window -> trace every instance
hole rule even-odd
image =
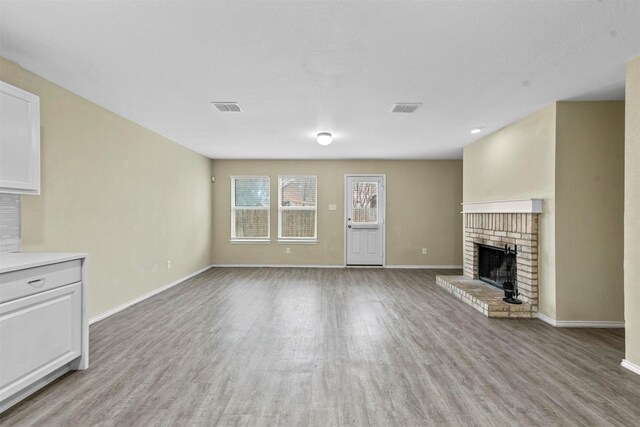
[[[278,238],[282,240],[288,240],[309,241],[316,240],[317,236],[317,178],[314,176],[279,176],[278,207]]]
[[[231,240],[268,240],[270,236],[270,178],[262,176],[231,176]]]

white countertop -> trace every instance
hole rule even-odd
[[[17,252],[15,253],[8,253],[0,254],[0,273],[3,273],[50,264],[88,257],[88,254],[84,253],[54,253],[32,252]]]

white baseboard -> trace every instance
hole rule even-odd
[[[626,359],[623,359],[621,365],[622,366],[627,369],[639,375],[640,375],[640,365],[635,364]]]
[[[622,321],[565,321],[553,319],[538,312],[537,318],[550,325],[555,327],[578,328],[624,328],[626,324]]]
[[[212,267],[244,268],[347,268],[343,265],[306,265],[284,264],[212,264]],[[392,269],[461,269],[464,267],[460,265],[387,265],[383,268]],[[364,268],[368,266],[360,266]],[[370,267],[376,267],[375,265]]]
[[[226,267],[227,268],[345,268],[345,265],[306,265],[284,264],[212,264],[211,267],[218,268]]]
[[[179,284],[213,267],[210,265],[187,275],[175,281],[149,292],[105,312],[89,319],[89,325],[91,325],[107,318],[121,311],[145,300],[160,293],[169,289],[174,286]]]
[[[464,267],[461,265],[387,265],[386,268],[391,269],[461,269]]]
[[[553,319],[538,312],[537,314],[537,318],[542,321],[550,325],[555,327],[556,326],[556,322],[555,319]]]

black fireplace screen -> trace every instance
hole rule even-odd
[[[478,274],[480,280],[502,289],[504,282],[510,282],[515,283],[517,274],[517,270],[516,255],[509,250],[509,254],[505,249],[489,247],[490,246],[479,245]]]

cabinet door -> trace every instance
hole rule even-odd
[[[24,194],[40,194],[40,122],[39,97],[8,84],[0,81],[0,192]]]
[[[81,355],[81,283],[76,283],[8,302],[0,305],[0,402]]]

